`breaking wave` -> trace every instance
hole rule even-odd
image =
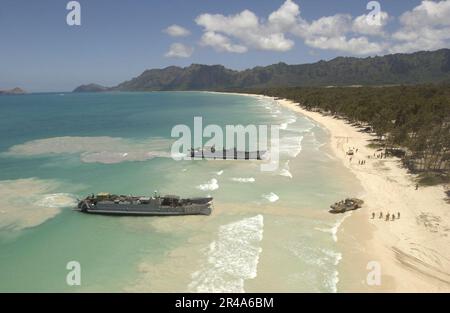
[[[297,120],[298,119],[294,116],[289,116],[286,121],[287,122],[285,122],[280,125],[280,129],[285,130],[287,130],[289,125],[295,123]]]
[[[49,180],[43,180],[35,178],[24,179],[0,181],[0,197],[2,200],[0,203],[0,229],[21,230],[39,225],[58,214],[62,208],[74,206],[76,203],[76,196],[65,193],[55,193],[53,192],[61,186],[58,182]]]
[[[271,202],[275,202],[279,200],[279,196],[272,192],[268,194],[264,194],[263,197],[264,198],[269,201]]]
[[[62,208],[75,206],[77,203],[76,197],[73,195],[66,193],[56,193],[54,194],[50,194],[42,196],[42,198],[37,201],[36,204],[37,205],[41,207],[58,208]]]
[[[285,167],[281,169],[279,173],[279,175],[291,178],[292,180],[293,176],[289,170],[289,160],[287,160],[284,166]]]
[[[192,274],[192,281],[188,287],[191,292],[245,292],[244,287],[245,280],[257,277],[257,267],[262,249],[259,245],[263,238],[263,230],[264,224],[262,215],[258,215],[253,217],[244,219],[233,223],[224,225],[219,228],[217,239],[210,244],[206,254],[207,260],[202,269]]]
[[[315,228],[316,230],[328,233],[330,233],[334,242],[337,242],[338,240],[337,234],[339,230],[339,228],[347,217],[351,215],[351,212],[346,213],[343,217],[339,219],[329,228]]]
[[[342,259],[342,254],[331,249],[325,248],[318,248],[315,246],[310,246],[304,242],[298,241],[288,245],[288,249],[298,258],[309,266],[314,267],[316,274],[309,278],[311,284],[312,284],[311,288],[316,288],[319,286],[324,286],[327,292],[337,292],[337,285],[339,281],[339,274],[337,267]],[[320,291],[321,289],[316,290]]]
[[[279,153],[282,155],[286,155],[290,157],[295,157],[299,155],[302,150],[302,145],[301,145],[303,138],[303,136],[283,136],[279,141]]]
[[[249,178],[231,178],[232,181],[244,183],[252,183],[256,181],[255,178],[251,177]]]
[[[212,179],[206,183],[201,185],[197,186],[197,189],[199,189],[203,191],[211,191],[216,190],[220,187],[219,186],[217,179],[214,178]]]

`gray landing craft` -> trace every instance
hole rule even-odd
[[[205,197],[180,199],[180,197],[170,195],[166,196],[142,197],[118,195],[113,195],[106,193],[89,196],[79,202],[76,210],[86,213],[110,215],[127,215],[150,216],[194,215],[210,215],[212,210],[212,197]]]
[[[263,150],[249,151],[241,151],[236,148],[228,149],[216,149],[214,145],[211,147],[206,147],[203,149],[193,149],[195,148],[190,149],[190,157],[193,159],[223,160],[264,160],[268,159],[267,151]]]

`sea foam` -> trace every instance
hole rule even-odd
[[[21,230],[27,228],[34,227],[57,215],[63,207],[72,207],[76,205],[76,199],[74,195],[63,193],[52,193],[61,186],[57,181],[49,180],[43,180],[35,178],[21,179],[16,180],[0,181],[0,197],[2,200],[0,204],[0,229]]]
[[[284,167],[280,170],[279,175],[291,178],[292,180],[293,176],[289,170],[290,169],[289,166],[289,161],[288,159],[285,163]]]
[[[329,228],[315,228],[316,230],[328,233],[330,233],[334,242],[338,242],[338,238],[337,234],[339,230],[339,228],[347,217],[351,215],[351,212],[347,212],[343,217],[339,219]]]
[[[210,191],[217,190],[219,187],[218,180],[214,178],[212,179],[206,183],[198,186],[197,185],[197,189],[199,189],[203,191]]]
[[[76,205],[77,203],[75,196],[67,193],[53,193],[55,194],[51,194],[43,195],[35,204],[41,207],[58,208],[72,207]]]
[[[244,183],[252,183],[256,181],[255,178],[251,177],[249,178],[231,178],[232,181]]]
[[[281,137],[279,141],[279,148],[278,150],[281,155],[286,155],[289,157],[295,157],[299,155],[302,150],[302,144],[303,136],[298,136],[286,135],[282,137]]]
[[[192,281],[188,286],[190,291],[195,292],[245,292],[244,287],[244,283],[246,279],[254,279],[257,275],[257,267],[262,249],[259,245],[263,238],[263,230],[264,224],[262,215],[258,215],[253,217],[243,219],[239,221],[220,226],[216,240],[211,243],[206,252],[206,262],[200,270],[192,273]]]
[[[275,202],[279,200],[279,196],[272,192],[268,193],[270,194],[264,194],[263,197],[264,198],[269,201],[271,202]]]
[[[82,162],[89,163],[102,163],[107,164],[118,163],[128,161],[143,161],[158,157],[171,157],[170,151],[173,140],[156,137],[138,141],[115,137],[71,137],[58,137],[34,140],[12,147],[4,154],[8,156],[34,156],[54,154],[79,154]]]

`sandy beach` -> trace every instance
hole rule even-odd
[[[381,159],[376,157],[377,152],[367,146],[374,137],[357,129],[345,121],[303,109],[297,104],[287,100],[277,100],[279,104],[311,119],[325,127],[329,132],[333,152],[352,172],[360,182],[365,192],[362,198],[365,202],[363,208],[353,212],[342,224],[338,234],[339,242],[343,246],[344,256],[340,266],[344,270],[340,271],[340,280],[339,291],[359,291],[446,292],[450,291],[450,205],[445,202],[444,186],[421,187],[416,191],[414,178],[401,165],[400,159],[391,157]],[[369,261],[379,262],[382,282],[379,286],[369,286],[366,282],[366,276],[371,271],[367,267]],[[351,161],[346,152],[352,148],[359,149]],[[395,214],[396,220],[385,221],[386,213]],[[379,218],[379,213],[383,211],[383,218]],[[362,160],[366,161],[364,165],[358,164]],[[400,212],[400,220],[396,217]],[[373,212],[377,215],[372,219]]]
[[[377,158],[381,151],[367,147],[375,135],[361,131],[344,120],[303,109],[298,104],[286,99],[276,99],[278,104],[318,123],[328,131],[332,151],[355,176],[363,187],[364,195],[348,195],[361,197],[364,201],[363,208],[349,213],[339,228],[337,235],[339,244],[343,252],[343,257],[339,265],[339,275],[338,292],[450,292],[450,207],[445,198],[445,187],[441,185],[425,187],[420,186],[417,191],[415,177],[403,167],[400,159],[395,157]],[[377,262],[381,276],[380,285],[371,285],[367,283],[367,276],[374,271],[373,262]],[[274,98],[260,95],[235,93],[243,95],[274,100]],[[386,213],[395,214],[395,220],[386,221]],[[346,152],[350,149],[358,150],[351,159]],[[358,161],[365,161],[364,165],[360,165]],[[379,218],[382,211],[383,217]]]

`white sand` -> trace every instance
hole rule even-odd
[[[338,291],[427,292],[450,292],[450,206],[445,200],[445,186],[421,187],[416,191],[414,177],[402,167],[400,159],[392,157],[381,159],[372,157],[377,150],[366,147],[375,136],[362,132],[345,121],[303,109],[297,103],[284,99],[277,99],[278,104],[313,120],[327,129],[329,133],[333,152],[356,177],[360,182],[365,192],[363,199],[365,203],[363,208],[355,212],[342,224],[338,234],[340,243],[344,251],[343,259],[340,264],[340,276]],[[367,266],[371,260],[379,263],[381,272],[381,286],[369,286],[365,280],[370,271]],[[400,213],[401,218],[394,221],[385,221],[384,216],[388,213]],[[359,149],[351,163],[345,152],[354,147]],[[235,94],[273,100],[275,98],[252,94]],[[366,165],[359,165],[358,160],[366,160]],[[383,220],[377,217],[382,210]],[[372,220],[372,212],[376,212],[376,218]]]
[[[450,205],[445,203],[444,186],[422,187],[417,190],[412,176],[402,167],[399,158],[378,159],[373,157],[375,150],[367,147],[369,140],[374,137],[369,134],[360,132],[345,121],[305,110],[289,100],[278,100],[279,104],[308,117],[326,127],[330,134],[333,152],[357,177],[365,191],[363,209],[357,211],[343,223],[341,232],[352,229],[351,240],[356,241],[362,253],[367,254],[364,259],[380,262],[382,278],[380,288],[365,286],[360,281],[347,289],[370,291],[382,290],[386,291],[423,292],[450,292]],[[358,273],[369,273],[366,267],[367,263],[361,264],[347,260],[348,266]],[[400,212],[402,218],[387,222],[377,217],[381,210],[383,214]],[[346,152],[352,147],[359,148],[350,163]],[[366,160],[366,165],[359,165],[358,160]],[[376,218],[372,220],[372,212],[376,212]],[[362,282],[367,277],[360,277]],[[345,280],[345,272],[342,279]]]

